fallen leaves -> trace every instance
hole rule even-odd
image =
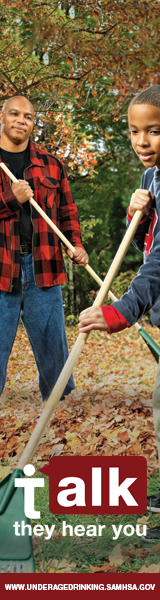
[[[157,369],[157,364],[143,341],[139,340],[139,335],[131,330],[108,338],[103,333],[92,332],[75,368],[74,375],[76,390],[62,402],[58,403],[51,420],[36,451],[35,460],[41,465],[48,461],[51,456],[63,454],[80,455],[137,455],[146,456],[149,469],[154,469],[158,466],[156,442],[153,425],[151,396]],[[43,407],[37,381],[37,371],[33,355],[24,328],[20,325],[9,362],[6,386],[0,401],[1,412],[0,427],[0,458],[2,462],[9,460],[12,469],[15,466],[42,412]],[[68,335],[69,346],[73,346],[77,333],[76,328],[68,328]],[[158,335],[155,328],[154,339]]]
[[[63,560],[54,559],[50,560],[47,563],[44,559],[43,555],[42,554],[42,559],[39,568],[41,570],[37,570],[36,572],[59,573],[70,573],[75,572],[76,567],[76,563],[70,560],[69,558],[69,554],[66,554],[66,558],[61,559]],[[34,544],[34,539],[33,541],[33,546]]]
[[[109,559],[110,565],[114,566],[118,566],[124,563],[124,558],[122,552],[121,543],[117,544],[109,556]]]
[[[108,563],[107,562],[101,567],[97,567],[90,565],[91,571],[91,572],[96,573],[100,573],[105,572],[103,573],[107,572],[116,573],[118,569],[118,567],[113,567]]]
[[[142,548],[140,544],[135,543],[129,547],[122,547],[120,543],[118,543],[109,555],[108,562],[105,562],[101,567],[95,566],[90,565],[91,572],[95,573],[110,572],[118,572],[118,567],[120,566],[128,559],[135,561],[136,556],[142,559],[147,559],[151,551],[151,548]],[[139,573],[160,573],[160,563],[157,564],[153,563],[147,566],[145,564],[140,568]],[[152,552],[160,552],[160,542],[152,548]],[[137,521],[140,522],[140,519]]]
[[[122,552],[122,548],[120,543],[118,543],[114,548],[111,553],[110,553],[108,558],[108,562],[105,562],[101,567],[97,567],[90,565],[91,571],[95,572],[93,573],[104,572],[116,572],[118,567],[119,566],[124,563],[125,559],[125,557]]]
[[[156,564],[152,563],[154,564],[150,564],[147,568],[144,564],[138,572],[141,573],[160,573],[160,563]]]
[[[142,524],[142,525],[146,524],[147,526],[149,519],[150,518],[145,515],[142,515],[142,517],[139,517],[137,520],[137,524]]]
[[[153,551],[156,553],[160,552],[160,542],[153,547]]]
[[[0,480],[2,480],[9,475],[10,471],[10,467],[9,466],[3,467],[0,465]]]
[[[51,573],[69,573],[74,572],[74,571],[76,567],[76,563],[72,562],[68,560],[64,559],[60,562],[56,559],[52,559],[54,560],[50,563],[50,567],[48,571],[46,572]]]

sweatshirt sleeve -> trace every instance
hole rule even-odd
[[[103,313],[103,315],[108,326],[108,329],[110,334],[121,331],[126,328],[131,326],[130,325],[126,319],[119,312],[113,305],[109,305],[108,307],[105,306],[101,306]]]
[[[160,231],[155,238],[153,246],[148,256],[147,255],[146,261],[140,268],[137,275],[133,280],[128,288],[128,292],[123,295],[121,299],[112,304],[112,309],[115,309],[120,314],[119,321],[119,326],[118,328],[117,314],[109,312],[110,307],[102,307],[104,317],[109,327],[113,331],[119,331],[124,328],[121,325],[127,326],[132,325],[142,317],[146,313],[149,311],[158,299],[160,295]],[[117,328],[114,330],[114,322],[117,323]],[[125,321],[129,324],[130,325],[125,325]]]

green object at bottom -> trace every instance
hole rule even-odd
[[[29,534],[29,528],[24,526],[29,525],[29,521],[24,512],[24,488],[13,488],[11,494],[11,483],[17,475],[16,469],[13,474],[5,478],[0,484],[0,506],[3,502],[3,498],[7,496],[9,488],[10,490],[10,497],[8,503],[5,507],[4,511],[0,516],[0,572],[34,573],[34,562],[31,537]],[[17,531],[20,535],[15,535],[15,528],[14,526],[17,521],[19,528],[17,525]],[[19,471],[19,476],[24,476],[22,472]],[[25,535],[21,535],[22,530]]]
[[[144,340],[149,348],[152,354],[157,362],[157,363],[159,362],[160,354],[160,348],[158,345],[151,337],[143,328],[140,328],[138,331],[138,332]]]

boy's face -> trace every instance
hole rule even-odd
[[[145,166],[147,168],[157,166],[158,169],[160,169],[160,108],[152,105],[146,104],[134,104],[129,107],[128,115],[128,119],[131,136],[131,140],[132,146],[135,152]]]

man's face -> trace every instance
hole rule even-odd
[[[7,143],[7,150],[9,144],[17,146],[24,146],[24,148],[27,146],[29,137],[32,131],[34,123],[34,110],[32,105],[26,98],[22,97],[15,97],[10,99],[6,103],[0,119],[1,123],[1,127],[2,147],[4,147],[4,141],[8,142]]]
[[[129,107],[128,118],[129,126],[131,133],[131,140],[132,146],[134,150],[146,168],[157,166],[158,169],[160,169],[160,108],[152,105],[146,104],[134,104]]]

